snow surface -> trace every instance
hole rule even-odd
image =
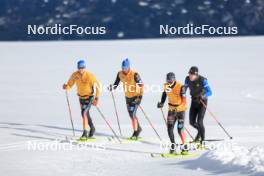
[[[220,160],[221,164],[228,166],[224,169],[234,169],[234,167],[236,167],[242,169],[242,172],[248,172],[252,171],[254,173],[259,173],[259,175],[263,174],[264,172],[264,147],[263,146],[253,147],[249,149],[244,147],[238,146],[233,147],[232,150],[222,150],[218,149],[211,152],[205,155],[208,159],[214,160],[219,162]]]
[[[264,157],[264,142],[263,97],[264,80],[262,52],[264,41],[264,37],[238,38],[190,39],[110,41],[66,42],[0,42],[0,69],[0,137],[0,174],[13,176],[20,175],[117,175],[192,175],[196,176],[205,175],[263,175]],[[76,68],[76,63],[79,58],[85,58],[87,62],[87,69],[95,74],[100,82],[105,85],[113,82],[117,72],[120,68],[120,62],[124,57],[129,57],[135,70],[139,72],[145,84],[153,84],[162,85],[167,72],[174,71],[178,80],[183,81],[190,66],[195,65],[199,66],[202,75],[207,77],[213,90],[213,96],[209,101],[209,109],[213,111],[230,134],[235,138],[231,142],[211,117],[207,114],[205,120],[207,139],[222,139],[235,145],[231,150],[220,150],[197,152],[201,156],[190,158],[176,159],[151,158],[149,152],[161,152],[158,140],[142,113],[138,112],[139,119],[143,127],[143,142],[119,144],[115,141],[110,141],[106,139],[112,134],[94,107],[91,112],[97,129],[96,136],[98,140],[95,145],[103,145],[105,150],[88,147],[79,150],[75,145],[71,151],[60,150],[34,151],[28,149],[28,143],[33,141],[43,144],[53,144],[71,147],[69,143],[58,143],[58,140],[64,140],[66,136],[72,135],[65,95],[61,89],[62,85]],[[166,129],[160,111],[155,107],[161,96],[160,92],[152,93],[146,92],[142,104],[164,141],[168,141]],[[115,92],[123,133],[126,137],[131,135],[130,121],[126,110],[123,92]],[[117,125],[112,103],[111,95],[107,92],[103,92],[99,102],[99,106],[117,133]],[[75,90],[71,90],[70,97],[77,136],[81,135],[81,120],[78,100]],[[186,126],[194,136],[196,131],[188,125],[188,112],[186,118]]]

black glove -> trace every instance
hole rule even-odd
[[[205,100],[208,98],[203,94],[201,93],[200,95],[193,97],[192,96],[192,101],[196,103],[200,103],[200,102]]]
[[[164,104],[160,102],[158,102],[157,107],[158,108],[163,108],[163,106]]]
[[[114,87],[111,83],[111,85],[109,85],[107,89],[110,91],[111,91],[115,88]]]

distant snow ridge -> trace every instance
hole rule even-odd
[[[241,146],[233,146],[232,149],[227,150],[219,149],[214,150],[208,153],[207,157],[210,159],[217,160],[222,162],[222,164],[230,166],[230,167],[235,166],[238,168],[249,170],[255,174],[259,175],[260,174],[264,174],[264,146],[260,147],[260,146],[249,149],[246,148]]]

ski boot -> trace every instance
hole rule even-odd
[[[175,143],[171,143],[170,147],[169,154],[176,154],[176,149],[175,151],[176,145]]]
[[[132,135],[129,139],[133,140],[137,140],[136,133],[136,131],[134,131]]]
[[[140,133],[141,133],[142,129],[138,124],[138,128],[136,132],[135,130],[135,137],[138,138]]]
[[[197,147],[198,150],[205,150],[206,148],[204,144],[204,142],[205,141],[201,140]]]
[[[189,153],[188,144],[182,144],[181,147],[181,155],[188,155]]]
[[[200,135],[198,133],[195,138],[191,143],[200,143]]]
[[[80,136],[80,141],[84,141],[88,138],[88,134],[87,130],[83,130],[83,133],[81,137]]]
[[[89,136],[87,137],[92,138],[95,132],[95,128],[93,126],[91,127],[90,128]]]
[[[138,140],[139,136],[140,132],[141,134],[142,129],[139,125],[137,130],[133,132],[132,136],[129,138],[132,140]]]

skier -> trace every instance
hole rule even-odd
[[[114,89],[116,89],[120,82],[120,80],[123,84],[123,88],[125,92],[125,96],[127,108],[129,115],[131,119],[132,126],[134,131],[130,139],[137,140],[142,130],[142,129],[138,121],[136,114],[138,107],[140,104],[142,99],[143,93],[143,86],[144,86],[139,74],[130,68],[130,63],[129,59],[126,59],[122,61],[122,70],[117,73],[116,79],[114,83],[108,87],[109,91],[111,91]]]
[[[173,132],[175,124],[178,121],[177,125],[178,133],[180,137],[183,146],[186,142],[184,131],[184,124],[186,105],[185,89],[184,85],[176,81],[175,75],[173,72],[169,72],[166,76],[166,82],[164,85],[164,90],[162,94],[161,100],[157,105],[158,109],[163,107],[167,97],[168,95],[168,106],[167,127],[168,133],[171,143],[170,152],[171,154],[175,153],[175,149],[176,145],[174,137],[174,132]],[[188,151],[186,150],[182,150],[182,154],[186,154]]]
[[[100,87],[99,83],[94,75],[86,70],[86,64],[84,60],[80,60],[77,64],[78,71],[74,72],[71,76],[67,83],[63,85],[63,89],[68,90],[69,90],[75,83],[77,87],[77,91],[81,108],[82,119],[83,129],[83,133],[80,139],[81,140],[85,140],[89,138],[92,138],[95,132],[95,128],[90,115],[89,111],[91,107],[91,105],[97,106],[99,95],[100,97]],[[88,124],[90,129],[89,134],[88,133]],[[96,92],[94,94],[94,90],[95,88]]]
[[[189,114],[189,117],[190,125],[197,129],[198,132],[193,142],[199,142],[202,144],[205,138],[205,128],[203,122],[206,110],[206,108],[201,102],[201,101],[206,105],[207,105],[208,97],[212,95],[212,92],[210,87],[206,78],[198,74],[198,67],[194,66],[190,68],[189,72],[189,76],[186,77],[185,81],[185,85],[186,91],[189,87],[192,101],[191,102],[191,106]]]

